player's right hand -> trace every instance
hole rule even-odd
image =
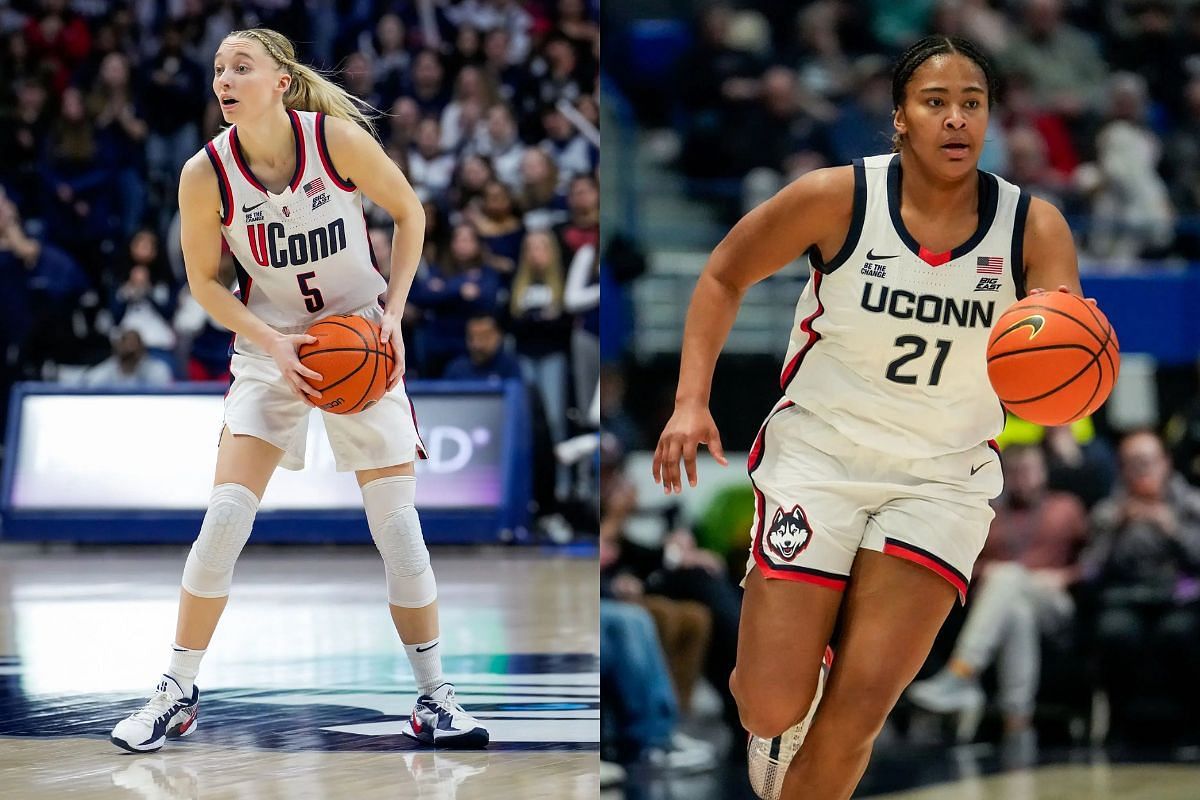
[[[299,399],[312,407],[318,407],[315,401],[320,400],[322,394],[312,387],[306,379],[319,382],[323,379],[320,374],[304,365],[299,359],[297,352],[300,345],[318,342],[316,337],[306,334],[279,334],[270,343],[268,352],[275,361],[289,386]]]
[[[706,406],[677,406],[661,435],[653,459],[652,471],[655,482],[663,486],[665,494],[678,493],[682,491],[681,475],[679,463],[682,457],[689,485],[697,486],[696,460],[699,444],[705,444],[715,459],[723,466],[728,466],[715,422]]]

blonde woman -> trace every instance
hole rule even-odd
[[[572,323],[569,315],[564,314],[564,272],[560,248],[554,235],[547,231],[530,231],[522,244],[510,294],[511,326],[524,380],[539,390],[553,443],[558,444],[566,438],[566,423],[567,351],[565,345],[569,340]],[[556,480],[556,494],[564,499],[570,490],[570,473],[567,467],[559,466]]]
[[[321,396],[306,381],[322,377],[299,362],[296,348],[315,339],[302,333],[313,321],[334,314],[357,314],[380,323],[383,341],[392,340],[398,356],[384,399],[359,414],[324,418],[339,471],[355,471],[372,536],[385,561],[389,610],[413,670],[420,696],[403,732],[426,745],[472,747],[487,745],[489,733],[454,701],[454,689],[442,676],[435,581],[414,503],[414,460],[426,456],[402,381],[404,357],[400,321],[421,251],[425,224],[422,206],[402,173],[381,149],[357,100],[296,60],[293,45],[282,34],[262,28],[233,32],[223,40],[215,55],[213,85],[228,127],[185,164],[180,181],[181,240],[191,294],[216,321],[235,332],[232,374],[209,508],[184,568],[175,640],[168,669],[147,704],[115,726],[110,741],[127,751],[147,752],[195,731],[199,692],[193,682],[227,600],[236,560],[249,535],[262,496],[275,468],[302,469],[306,421]],[[389,283],[375,268],[362,212],[362,195],[389,213],[395,223]],[[222,238],[233,253],[241,292],[240,301],[218,278]],[[377,301],[386,290],[386,307]]]

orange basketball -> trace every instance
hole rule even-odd
[[[389,372],[396,360],[392,343],[380,344],[380,329],[377,324],[360,316],[336,315],[319,320],[305,331],[319,341],[301,345],[297,355],[303,364],[322,375],[321,384],[309,383],[323,395],[317,402],[323,410],[337,414],[350,414],[362,411],[379,401],[385,393]]]
[[[1119,373],[1119,344],[1111,324],[1096,306],[1073,294],[1056,291],[1031,295],[1013,305],[1000,316],[993,327],[987,350],[988,374],[993,387],[1006,409],[1025,420],[1044,425],[1068,424],[1091,414],[1106,401]]]

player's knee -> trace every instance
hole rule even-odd
[[[431,604],[436,598],[436,583],[421,530],[419,517],[415,508],[415,476],[392,476],[371,481],[362,487],[364,506],[372,536],[385,563],[389,602],[393,605],[411,608],[418,608]]]
[[[895,676],[882,671],[880,674],[861,674],[856,677],[844,676],[841,682],[842,691],[837,695],[826,698],[822,707],[838,737],[848,746],[856,746],[871,742],[879,735],[887,718],[899,697],[900,690],[896,685]]]
[[[200,532],[189,553],[185,566],[182,583],[184,589],[194,596],[211,598],[228,596],[236,561],[249,537],[260,500],[250,489],[235,483],[222,483],[213,488],[208,509],[205,515]]]
[[[757,685],[746,679],[746,672],[735,669],[731,675],[729,683],[730,689],[736,701],[742,726],[750,733],[760,738],[774,738],[803,719],[806,715],[815,695],[816,682],[814,678],[812,687],[805,691],[780,692],[778,686],[769,684]]]

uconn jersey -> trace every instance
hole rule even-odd
[[[289,110],[296,150],[296,168],[289,183],[280,194],[271,193],[251,171],[238,144],[236,124],[204,146],[218,177],[222,202],[222,233],[234,257],[242,300],[255,315],[274,328],[302,329],[322,317],[353,312],[377,301],[387,285],[374,263],[358,188],[336,172],[325,143],[325,117],[324,113]]]
[[[1023,295],[1022,240],[1030,196],[991,173],[979,172],[978,228],[969,240],[947,253],[926,252],[907,231],[900,215],[901,158],[893,153],[854,161],[854,209],[848,237],[840,251],[826,264],[814,248],[808,255],[814,274],[798,302],[781,382],[786,398],[822,417],[854,443],[897,455],[920,458],[964,451],[998,435],[1003,428],[1004,414],[986,374],[985,351],[992,324],[1005,309]]]

